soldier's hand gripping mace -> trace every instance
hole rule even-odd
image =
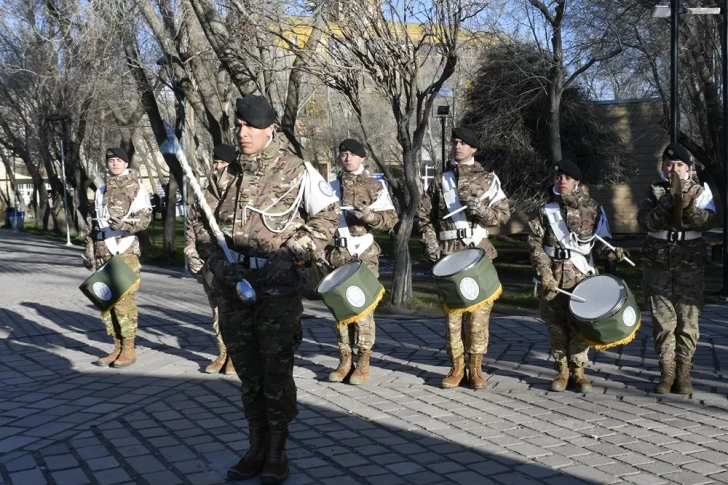
[[[218,226],[211,208],[206,201],[202,190],[193,171],[190,166],[174,132],[171,126],[165,121],[164,123],[168,138],[159,149],[162,153],[174,155],[180,163],[186,177],[189,181],[196,199],[198,203],[203,211],[218,244],[223,251],[229,264],[235,262],[225,240],[224,235]],[[236,284],[236,291],[238,296],[243,303],[247,305],[252,305],[256,300],[256,293],[254,289],[247,280],[243,279]]]

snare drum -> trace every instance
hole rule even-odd
[[[81,284],[79,288],[89,299],[92,303],[104,313],[110,311],[117,302],[124,296],[135,289],[139,284],[140,278],[124,260],[120,255],[114,255],[92,275]]]
[[[436,282],[440,301],[446,313],[462,313],[472,311],[494,301],[500,296],[502,289],[496,270],[490,259],[484,250],[480,248],[469,248],[444,257],[433,266],[432,272]]]
[[[354,260],[336,269],[323,278],[315,290],[321,297],[324,303],[332,313],[336,321],[337,326],[343,326],[357,321],[365,317],[373,311],[381,300],[385,292],[384,288],[375,276],[361,260]]]
[[[617,277],[609,275],[595,275],[587,278],[579,283],[573,290],[573,294],[586,300],[586,302],[580,302],[574,299],[570,299],[569,310],[575,321],[581,338],[588,344],[596,349],[601,350],[631,342],[640,326],[641,322],[641,315],[634,296],[625,282]]]

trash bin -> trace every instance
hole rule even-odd
[[[6,219],[9,227],[13,229],[20,230],[24,229],[24,211],[18,211],[14,208],[8,208],[6,211]]]

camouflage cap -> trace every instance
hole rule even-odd
[[[689,150],[679,143],[670,143],[665,149],[663,153],[663,160],[680,160],[688,164],[692,164],[692,156]]]

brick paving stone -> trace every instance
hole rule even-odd
[[[32,470],[27,470],[14,473],[10,473],[10,480],[13,485],[45,485],[47,482],[43,476],[42,472],[36,468]]]
[[[709,484],[713,482],[711,479],[702,475],[688,471],[680,471],[682,472],[670,473],[663,476],[664,479],[679,483],[682,485],[698,485]]]
[[[51,472],[51,475],[58,485],[83,485],[91,483],[89,477],[79,468],[73,468],[73,469]]]

